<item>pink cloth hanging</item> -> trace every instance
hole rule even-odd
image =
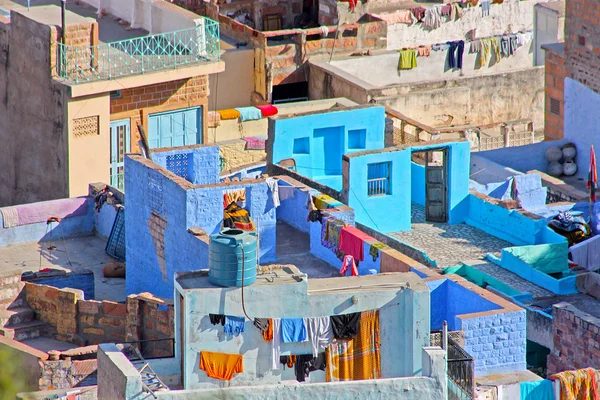
[[[342,262],[342,266],[340,270],[340,274],[345,276],[348,269],[350,267],[352,276],[358,276],[358,272],[356,264],[354,259],[355,258],[350,255],[345,255]]]

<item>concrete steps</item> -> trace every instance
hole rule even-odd
[[[41,336],[46,326],[46,322],[35,320],[13,325],[12,324],[0,329],[0,336],[2,336],[19,341],[36,338]]]
[[[22,291],[24,284],[21,280],[21,275],[19,271],[8,271],[0,274],[0,310],[6,310],[10,308],[17,308],[26,306]]]
[[[8,327],[11,325],[19,324],[32,321],[34,318],[34,313],[32,309],[28,307],[16,307],[5,310],[0,310],[0,327]]]

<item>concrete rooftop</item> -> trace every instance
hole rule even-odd
[[[576,294],[566,295],[552,295],[547,297],[537,298],[527,304],[534,308],[538,308],[542,310],[547,309],[551,309],[553,304],[564,302],[568,303],[580,310],[597,318],[600,318],[600,301],[589,295],[581,293]]]
[[[90,18],[98,22],[99,28],[99,40],[102,42],[111,42],[145,36],[148,32],[140,29],[134,30],[126,30],[127,25],[122,25],[111,15],[106,15],[102,18],[97,18],[97,9],[83,2],[67,1],[67,9],[66,18],[67,24],[86,23],[90,22]],[[27,8],[27,0],[0,0],[0,8],[6,11],[15,10],[32,19],[44,24],[61,26],[61,21],[60,0],[31,0],[31,6],[29,10]]]
[[[120,302],[126,300],[125,289],[125,278],[104,278],[102,268],[107,263],[116,261],[105,253],[106,240],[95,236],[88,236],[79,238],[67,239],[64,244],[60,237],[51,242],[30,243],[10,246],[0,248],[0,269],[5,271],[18,269],[22,272],[31,271],[37,271],[44,268],[52,268],[75,272],[86,270],[93,270],[95,281],[95,294],[97,300],[108,300]],[[57,246],[53,251],[48,249],[49,245]]]

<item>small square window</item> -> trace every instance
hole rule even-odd
[[[122,98],[122,90],[115,90],[110,92],[110,99],[118,99]]]
[[[391,194],[391,162],[384,162],[382,163],[368,164],[367,185],[368,196],[378,196]]]
[[[293,146],[293,153],[296,154],[308,154],[310,153],[309,146],[309,140],[308,136],[303,138],[298,138],[294,139]]]
[[[586,44],[586,38],[583,36],[578,36],[578,42],[580,46],[585,46]]]
[[[366,129],[359,129],[355,130],[348,130],[348,149],[366,149]]]
[[[551,113],[556,115],[560,115],[560,101],[554,98],[550,98],[550,111]]]

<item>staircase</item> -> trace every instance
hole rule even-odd
[[[35,313],[27,304],[23,290],[24,284],[21,280],[21,275],[20,271],[9,271],[5,272],[0,272],[0,336],[2,336],[19,341],[40,337],[47,325],[44,321],[35,320]]]

